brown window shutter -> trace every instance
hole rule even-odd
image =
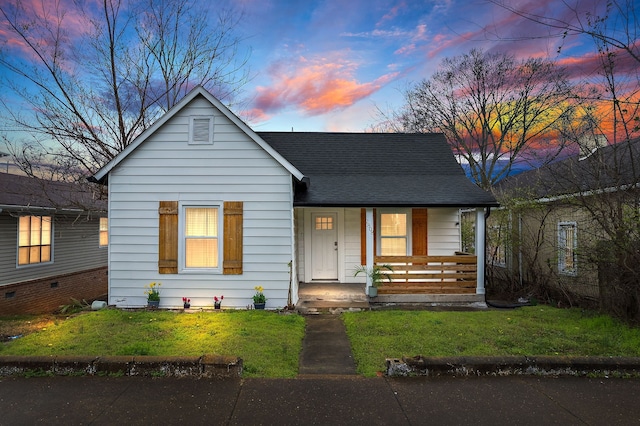
[[[178,201],[160,201],[159,206],[159,251],[158,272],[161,274],[178,274]]]
[[[362,207],[361,212],[361,265],[366,265],[366,209]],[[374,257],[376,254],[376,247],[377,243],[376,234],[377,233],[376,228],[376,222],[377,220],[376,215],[376,211],[377,210],[373,209],[374,230],[373,234],[374,234],[373,244],[374,242]]]
[[[426,208],[414,208],[412,211],[412,255],[417,256],[424,256],[428,255],[428,230],[427,223],[428,214]]]
[[[235,275],[239,275],[243,273],[243,202],[224,202],[224,245],[223,274]]]

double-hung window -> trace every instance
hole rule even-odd
[[[51,216],[20,216],[18,226],[18,265],[27,265],[51,262],[52,248],[52,220]]]
[[[220,263],[220,246],[219,223],[220,215],[218,206],[184,206],[184,223],[183,227],[184,231],[184,266],[185,270],[194,269],[192,270],[203,269],[219,269]]]
[[[558,225],[558,269],[559,273],[567,275],[576,275],[577,271],[577,257],[576,253],[577,243],[577,226],[575,222],[560,222]]]
[[[379,254],[383,256],[407,256],[409,252],[409,241],[411,217],[407,212],[385,212],[383,211],[379,213]]]

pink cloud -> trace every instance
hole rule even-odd
[[[308,115],[317,115],[345,108],[370,95],[395,78],[399,74],[395,72],[385,74],[370,82],[359,82],[355,76],[358,64],[344,58],[344,54],[339,53],[324,57],[312,58],[300,57],[293,63],[278,62],[270,67],[269,72],[272,83],[269,87],[261,86],[256,88],[257,94],[254,104],[255,109],[260,110],[262,115],[280,110],[290,106],[301,110]]]
[[[54,49],[67,48],[80,39],[92,27],[90,15],[81,10],[70,0],[64,0],[57,2],[42,0],[22,0],[12,4],[6,4],[2,6],[9,19],[25,32],[29,43],[35,46],[42,52],[48,52]],[[6,19],[3,15],[0,24],[0,41],[21,56],[27,59],[34,59],[34,52],[27,42],[15,33]],[[92,0],[85,5],[90,10],[96,10]],[[52,38],[57,32],[60,43],[57,47]]]
[[[392,20],[397,17],[400,11],[407,8],[407,4],[404,1],[400,3],[391,8],[380,20],[376,25],[377,26],[381,26],[384,22]]]

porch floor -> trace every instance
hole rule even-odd
[[[369,299],[365,294],[365,284],[329,283],[300,283],[299,286],[298,296],[299,296],[296,308],[300,313],[316,313],[322,311],[335,311],[369,309]]]

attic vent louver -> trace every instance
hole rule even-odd
[[[189,144],[209,144],[213,143],[213,117],[191,117],[190,126],[190,135]]]

